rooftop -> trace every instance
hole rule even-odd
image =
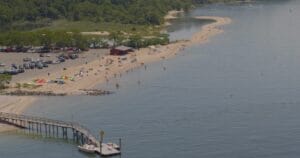
[[[119,46],[117,47],[113,48],[119,50],[121,51],[124,51],[133,50],[133,48],[125,46]]]

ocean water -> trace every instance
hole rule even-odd
[[[211,39],[210,43],[203,45],[195,45],[187,49],[177,57],[148,65],[147,69],[137,69],[114,80],[107,84],[97,86],[115,91],[114,95],[102,97],[89,97],[43,98],[28,110],[26,114],[78,122],[90,128],[95,135],[101,129],[105,131],[105,139],[115,141],[122,137],[123,145],[122,158],[175,158],[179,157],[196,158],[298,158],[300,154],[300,62],[299,32],[300,24],[300,1],[296,0],[285,1],[267,1],[252,3],[224,5],[225,4],[210,5],[196,9],[187,14],[187,18],[199,15],[206,15],[227,16],[233,19],[233,23],[223,27],[225,32]],[[88,155],[78,152],[76,145],[57,140],[50,140],[32,137],[25,134],[0,134],[0,157],[21,158],[27,157],[34,158],[80,158],[99,157],[94,155]],[[182,25],[178,20],[178,25],[173,26],[171,36],[175,37],[185,31],[189,34],[197,30],[195,22],[188,24],[189,20],[184,20]],[[120,89],[115,88],[116,83],[120,83]]]

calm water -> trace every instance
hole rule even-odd
[[[231,17],[234,21],[231,25],[224,27],[225,33],[213,38],[209,44],[196,46],[186,49],[185,53],[176,58],[150,65],[147,70],[140,69],[123,76],[109,84],[100,86],[114,90],[114,83],[119,82],[121,86],[115,95],[104,97],[86,97],[44,98],[25,113],[59,119],[77,121],[89,127],[96,134],[100,128],[106,131],[106,139],[112,140],[123,137],[123,158],[173,158],[177,157],[204,158],[278,158],[286,157],[297,158],[300,154],[300,49],[299,45],[300,27],[300,0],[282,1],[284,0],[252,4],[234,5],[214,5],[195,10],[187,16],[202,15],[222,15]],[[53,140],[35,139],[19,134],[0,134],[0,157],[19,158],[29,157],[34,158],[84,158],[93,157],[78,152],[75,145]],[[179,28],[174,28],[175,34],[184,31],[189,33],[197,30],[193,21],[190,25],[181,24]],[[141,81],[141,85],[137,85],[138,81]],[[163,71],[164,66],[167,70]]]

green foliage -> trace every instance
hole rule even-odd
[[[5,85],[7,84],[11,81],[12,77],[11,75],[1,74],[0,75],[0,90],[4,89],[7,87]]]
[[[31,32],[22,32],[14,31],[0,34],[0,45],[13,46],[25,46],[29,45],[38,46],[42,46],[49,47],[53,45],[61,47],[77,47],[81,49],[85,49],[88,45],[87,38],[82,35],[78,31],[74,30],[69,32],[65,30],[57,31],[52,31],[45,29],[44,30],[40,30]]]
[[[122,39],[121,32],[111,32],[108,38],[109,38],[109,41],[110,39],[113,43],[113,46],[119,45],[121,43],[123,38]]]
[[[193,4],[197,4],[216,2],[220,2],[237,1],[235,0],[25,0],[0,0],[0,45],[9,46],[24,46],[29,45],[38,46],[42,45],[48,47],[55,45],[60,47],[73,46],[83,49],[87,47],[91,40],[91,36],[82,36],[78,31],[109,31],[111,34],[108,38],[113,41],[114,45],[118,45],[122,44],[127,40],[126,44],[137,48],[157,44],[164,44],[169,42],[168,37],[159,35],[160,27],[156,27],[164,22],[163,18],[166,13],[171,10],[189,9]],[[142,36],[156,36],[152,38],[142,38]],[[124,35],[125,31],[130,37]],[[102,44],[107,46],[107,43]]]
[[[169,43],[169,39],[168,35],[164,34],[162,35],[161,35],[157,37],[146,38],[142,38],[141,36],[136,35],[132,36],[129,38],[127,43],[125,43],[123,44],[134,48],[140,48],[147,47],[153,45],[164,45]]]
[[[19,29],[31,29],[34,27],[42,27],[43,24],[48,24],[47,20],[53,21],[60,19],[66,19],[70,21],[84,21],[82,20],[97,22],[130,24],[147,25],[160,25],[163,21],[163,16],[170,10],[188,8],[192,5],[191,0],[32,0],[28,1],[20,0],[2,0],[0,3],[0,26],[1,30],[7,30],[16,28]]]
[[[35,89],[41,86],[39,85],[31,84],[26,83],[19,85],[22,87],[20,88],[31,89]]]
[[[138,35],[133,35],[135,36],[131,36],[129,39],[129,41],[127,45],[134,48],[140,48],[142,45],[143,41],[142,37]]]
[[[22,88],[22,84],[20,83],[16,83],[16,87],[14,88],[21,89]]]

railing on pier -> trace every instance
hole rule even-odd
[[[0,121],[8,124],[27,129],[30,131],[36,131],[37,133],[56,136],[57,138],[61,133],[63,138],[68,139],[68,133],[72,131],[73,137],[73,139],[77,141],[77,143],[86,144],[84,143],[92,144],[96,146],[100,146],[100,144],[98,141],[87,128],[77,123],[71,122],[62,121],[44,118],[42,117],[37,117],[8,113],[0,112]]]

